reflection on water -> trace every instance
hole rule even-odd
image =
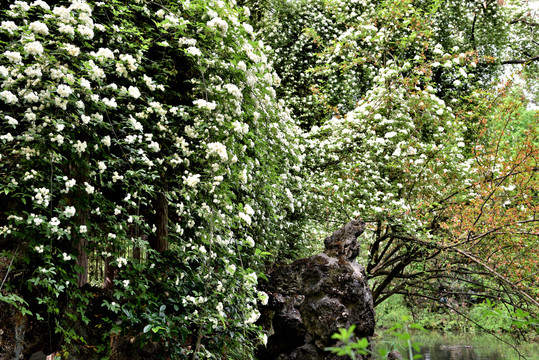
[[[521,359],[516,351],[509,345],[501,342],[492,336],[483,334],[472,335],[468,334],[457,335],[449,334],[442,334],[435,332],[428,332],[412,336],[412,342],[419,342],[422,344],[421,349],[422,359],[427,360],[516,360]],[[527,343],[517,346],[519,352],[529,360],[534,360],[539,359],[539,343]],[[396,339],[382,339],[376,347],[394,348]],[[406,360],[407,358],[407,349],[398,348]]]

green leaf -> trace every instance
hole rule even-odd
[[[153,328],[151,330],[155,333],[156,333],[161,330],[163,330],[166,328],[159,326],[155,327],[151,327]]]

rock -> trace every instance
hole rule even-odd
[[[356,239],[364,231],[365,223],[359,220],[353,220],[325,240],[326,249],[323,253],[307,258],[298,260],[291,264],[278,266],[268,273],[268,281],[261,286],[267,292],[270,298],[267,305],[260,309],[262,314],[260,323],[269,335],[267,347],[259,349],[257,355],[260,360],[278,359],[283,360],[299,359],[326,360],[340,358],[324,350],[329,346],[337,346],[336,341],[330,337],[341,328],[347,328],[354,324],[356,325],[355,335],[359,338],[372,336],[374,331],[375,317],[372,295],[368,285],[364,268],[353,260],[359,253],[359,245]]]
[[[357,241],[357,238],[364,232],[365,224],[362,220],[352,220],[342,228],[338,230],[332,235],[324,240],[325,249],[324,253],[332,257],[339,257],[344,256],[347,260],[353,261],[359,255],[360,245]]]

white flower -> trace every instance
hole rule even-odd
[[[117,106],[116,100],[114,98],[108,99],[110,98],[103,98],[102,101],[105,105],[111,108],[116,108]]]
[[[81,154],[86,151],[87,147],[87,145],[86,141],[81,142],[80,140],[77,140],[76,144],[73,145],[74,148],[77,153]]]
[[[457,143],[457,146],[460,147],[464,147],[465,146],[464,142],[461,141]]]
[[[119,180],[123,180],[125,178],[121,175],[119,175],[117,171],[114,171],[113,174],[112,179],[113,183],[115,183]]]
[[[128,92],[130,96],[136,99],[140,97],[141,95],[141,94],[138,88],[136,87],[131,86],[128,88]]]
[[[85,225],[81,225],[79,228],[79,232],[82,234],[87,233],[87,226]]]
[[[39,6],[44,10],[50,10],[50,7],[45,1],[41,0],[36,0],[30,5],[33,6]]]
[[[30,42],[25,44],[24,47],[25,52],[32,55],[39,55],[43,53],[44,51],[44,49],[42,45],[39,41],[33,41],[35,42]]]
[[[14,118],[10,116],[7,116],[6,114],[5,119],[6,121],[7,119],[7,123],[12,126],[15,127],[18,125],[18,121]]]
[[[6,51],[2,54],[5,55],[8,59],[9,61],[14,63],[18,63],[22,62],[22,57],[20,53],[18,52],[10,51]]]
[[[385,138],[391,138],[397,135],[397,133],[393,131],[389,132],[385,134]]]
[[[0,27],[0,29],[4,30],[10,33],[11,34],[18,29],[18,26],[12,21],[2,21]]]
[[[79,24],[77,28],[77,29],[81,35],[82,36],[91,39],[94,37],[94,32],[92,29],[85,25]]]
[[[244,207],[245,212],[249,215],[251,215],[251,216],[255,214],[255,212],[249,204],[246,204]]]
[[[245,244],[246,245],[250,247],[254,247],[255,245],[254,239],[250,236],[247,236],[244,242]]]
[[[70,188],[74,187],[76,184],[76,180],[74,179],[70,179],[65,182],[65,188],[66,186],[65,192],[68,192]],[[64,177],[64,179],[67,179],[67,177]]]
[[[253,28],[250,24],[244,23],[242,25],[247,33],[252,36],[253,34]]]
[[[53,219],[52,217],[49,223],[51,226],[55,227],[61,224],[60,223],[60,222],[58,218],[57,217],[53,217]]]
[[[74,36],[75,32],[74,28],[70,25],[62,23],[60,23],[58,30],[59,32],[73,36]]]
[[[247,69],[246,65],[244,61],[239,61],[237,65],[237,68],[240,70],[245,71],[243,72],[247,71]]]
[[[100,173],[103,173],[107,168],[106,164],[102,161],[98,161],[98,168]]]
[[[228,93],[234,96],[235,98],[240,99],[243,97],[241,90],[235,85],[233,84],[226,84],[222,87],[225,88],[228,92]]]
[[[127,259],[123,258],[124,257],[120,257],[116,259],[119,269],[120,268],[124,265],[127,265]]]
[[[64,47],[65,51],[71,56],[76,57],[80,54],[80,48],[72,44],[65,44]]]
[[[44,251],[44,247],[43,245],[39,245],[35,247],[35,250],[39,253],[43,253]]]
[[[90,81],[86,80],[88,79],[82,78],[80,80],[80,86],[84,88],[89,90],[91,89],[91,85]]]
[[[72,94],[73,92],[73,91],[69,85],[62,84],[58,86],[57,91],[59,95],[65,98]]]
[[[49,33],[49,29],[48,29],[47,25],[39,21],[35,21],[30,24],[29,29],[37,34],[46,35]]]
[[[126,288],[128,288],[130,281],[131,280],[123,280],[123,286]]]
[[[195,174],[197,175],[192,175],[186,178],[184,178],[184,183],[189,186],[191,187],[195,187],[200,181],[200,174]]]
[[[225,145],[224,145],[219,142],[215,142],[213,143],[209,143],[208,146],[208,155],[214,154],[218,155],[221,159],[223,161],[227,161],[228,159],[227,149]]]
[[[27,93],[23,97],[25,101],[30,103],[34,103],[39,101],[39,96],[33,91],[31,91]]]
[[[63,259],[64,261],[68,261],[72,259],[71,255],[68,254],[64,252],[62,255],[63,255]]]
[[[105,146],[110,147],[111,145],[111,139],[109,135],[107,135],[101,139],[101,144],[102,142]]]
[[[206,23],[207,26],[215,30],[219,30],[222,36],[225,36],[228,29],[228,23],[224,20],[218,17],[216,17]]]
[[[89,194],[93,194],[95,190],[95,188],[87,182],[83,183],[85,184],[85,191]]]
[[[267,305],[269,298],[268,294],[262,291],[259,291],[257,295],[259,296],[257,297],[261,300],[261,304],[263,305]]]
[[[192,55],[195,56],[201,56],[202,54],[202,53],[198,48],[194,46],[191,46],[186,49],[186,51],[187,53]]]
[[[210,102],[205,101],[207,100],[202,99],[198,99],[198,100],[193,101],[193,104],[197,106],[198,108],[210,110],[210,111],[215,109],[217,105],[214,101]]]
[[[250,226],[252,221],[250,216],[242,212],[239,212],[238,216],[243,220]]]
[[[443,115],[444,110],[441,108],[437,110],[436,113],[438,115]]]
[[[246,324],[251,324],[256,322],[260,316],[260,312],[257,309],[253,309],[249,317],[245,321]]]
[[[74,216],[76,212],[76,211],[75,207],[71,206],[66,206],[64,210],[64,215],[69,218]]]
[[[153,152],[159,152],[160,148],[160,147],[159,143],[153,141],[152,140],[148,146]]]
[[[5,100],[3,101],[7,104],[12,104],[18,102],[18,99],[16,95],[7,90],[3,90],[5,91],[0,92],[0,99]]]
[[[106,59],[114,59],[114,52],[111,50],[107,48],[99,48],[98,52],[97,53],[93,52],[90,54],[96,57],[102,62]]]
[[[247,178],[247,170],[245,169],[243,169],[241,173],[239,175],[239,179],[245,184],[246,184],[248,179]]]

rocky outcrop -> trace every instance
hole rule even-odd
[[[330,336],[341,328],[347,328],[352,325],[356,325],[355,335],[359,338],[373,336],[375,321],[375,315],[371,291],[368,286],[364,268],[353,260],[358,256],[360,247],[356,238],[364,232],[365,224],[360,220],[353,220],[325,240],[325,251],[320,254],[296,261],[292,264],[279,266],[268,273],[268,281],[261,286],[269,295],[268,304],[260,309],[262,314],[260,323],[270,335],[266,347],[260,348],[257,355],[260,360],[278,359],[283,360],[301,359],[326,360],[340,358],[324,350],[324,348],[337,345]]]

